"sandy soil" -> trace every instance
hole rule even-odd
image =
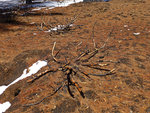
[[[94,49],[93,42],[93,34],[94,32],[94,37],[97,47],[101,47],[106,41],[110,37],[104,49],[102,49],[88,62],[92,63],[95,62],[97,63],[101,60],[111,60],[114,62],[106,62],[111,65],[103,67],[109,69],[115,68],[115,74],[112,75],[99,77],[93,76],[89,79],[82,74],[77,75],[74,79],[82,88],[85,98],[81,96],[76,88],[72,86],[71,89],[76,98],[72,98],[69,94],[67,88],[60,89],[55,95],[47,98],[42,102],[40,104],[27,107],[23,107],[24,104],[36,102],[46,96],[53,93],[56,88],[61,84],[62,79],[67,77],[62,72],[50,73],[45,75],[31,84],[27,82],[31,77],[22,80],[8,88],[0,97],[0,102],[10,101],[12,105],[7,111],[7,113],[19,113],[23,112],[28,113],[71,113],[69,112],[81,113],[150,113],[150,107],[150,50],[150,0],[114,0],[105,3],[99,2],[74,4],[64,8],[46,9],[46,8],[39,11],[32,11],[32,9],[28,9],[25,11],[21,11],[15,12],[16,15],[11,20],[7,18],[7,22],[0,22],[0,29],[0,85],[6,84],[7,85],[21,75],[24,69],[30,66],[38,60],[48,60],[50,65],[42,69],[39,73],[47,69],[60,67],[58,66],[60,65],[52,61],[51,52],[54,42],[56,42],[55,54],[61,47],[62,49],[56,58],[65,61],[65,57],[69,61],[71,61],[84,51],[87,50],[91,51]],[[49,33],[45,31],[58,25],[67,25],[75,16],[76,18],[72,27],[62,32],[55,32]],[[99,73],[98,71],[86,67],[82,67],[82,70],[89,73]],[[48,27],[44,27],[41,31],[41,23],[45,23]]]

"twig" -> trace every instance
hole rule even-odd
[[[113,29],[112,29],[108,36],[108,37],[104,43],[100,48],[95,48],[95,50],[87,54],[93,54],[86,59],[82,61],[84,62],[85,61],[91,60],[90,59],[92,58],[97,54],[99,50],[104,48],[106,45],[108,41],[111,37],[111,35],[113,31]]]
[[[114,29],[113,27],[108,36],[108,37],[104,43],[99,49],[100,49],[104,48],[111,37],[112,33]]]
[[[101,67],[109,65],[110,64],[105,64],[93,63],[92,64],[88,63],[86,64],[82,64],[80,65],[87,66],[100,66]]]
[[[96,50],[88,54],[93,54],[86,59],[82,61],[84,62],[87,61],[94,57],[98,52],[98,49],[96,49]]]
[[[119,63],[119,61],[106,60],[98,60],[98,62],[108,62],[115,63]]]
[[[56,44],[56,42],[54,42],[52,50],[52,57],[55,62],[58,62],[56,58],[55,59],[54,51]]]
[[[43,28],[39,27],[35,22],[35,24],[38,30],[39,29],[41,31],[43,31]]]
[[[78,16],[74,16],[73,20],[72,18],[71,20],[66,26],[66,27],[70,27],[72,23],[73,24],[74,23],[77,17]]]
[[[88,73],[89,75],[98,76],[103,76],[110,75],[114,74],[115,69],[110,70],[109,72],[102,74],[98,74]]]
[[[56,20],[56,22],[62,25],[64,24],[62,23],[55,17],[54,18],[53,16],[54,20]]]
[[[87,73],[82,71],[76,66],[74,66],[74,69],[81,73],[87,77],[90,78],[90,77]]]
[[[84,94],[78,84],[72,79],[71,79],[70,75],[73,74],[74,70],[72,68],[68,68],[69,73],[68,71],[67,75],[68,85],[67,84],[69,94],[74,98],[74,96],[72,92],[71,93],[70,85],[74,85],[80,93],[80,95],[84,98],[85,98]],[[75,72],[74,74],[76,74]]]
[[[82,53],[79,57],[77,57],[75,61],[78,61],[83,57],[87,55],[88,55],[89,51],[90,50],[86,50],[86,51]]]
[[[82,44],[82,40],[80,43],[76,45],[76,48]]]
[[[71,83],[75,86],[80,93],[80,95],[84,98],[85,98],[84,94],[78,84],[72,79],[71,78]]]
[[[86,45],[86,47],[82,53],[74,59],[72,60],[67,59],[64,55],[66,61],[57,61],[60,60],[55,57],[59,54],[59,53],[61,49],[56,52],[55,53],[57,54],[54,54],[55,46],[56,46],[56,42],[53,43],[52,52],[51,50],[51,55],[53,59],[53,60],[59,67],[55,69],[50,69],[43,72],[34,76],[29,80],[27,81],[31,83],[43,76],[50,72],[56,72],[60,71],[64,73],[65,77],[64,75],[63,82],[61,82],[61,85],[56,89],[53,90],[55,91],[51,94],[49,94],[40,100],[35,102],[35,103],[28,104],[24,105],[24,107],[29,106],[31,106],[39,104],[44,100],[49,97],[54,95],[55,94],[63,87],[67,86],[70,96],[74,97],[74,93],[71,90],[71,85],[77,88],[78,91],[83,98],[85,97],[84,94],[78,84],[73,78],[75,77],[79,77],[78,75],[85,75],[87,78],[88,79],[93,79],[89,76],[91,75],[96,76],[103,76],[110,75],[114,74],[115,69],[109,70],[111,69],[104,69],[100,67],[105,66],[109,64],[97,64],[100,62],[94,63],[87,62],[96,55],[99,51],[101,49],[105,48],[106,45],[111,36],[113,29],[111,31],[108,36],[108,37],[102,46],[98,48],[95,46],[97,46],[95,42],[94,35],[94,28],[96,24],[96,21],[93,26],[92,37],[93,44],[94,46],[94,50],[90,51]],[[85,72],[86,69],[86,72],[88,67],[88,69],[91,68],[97,70],[104,73],[97,74],[93,73],[89,73]],[[71,24],[75,21],[76,17],[75,17],[64,27],[68,26],[69,28]],[[61,31],[55,31],[58,32],[64,32],[65,29],[68,29],[66,28],[62,28],[64,29],[57,29]],[[42,24],[41,22],[41,29],[43,29],[43,25],[45,24],[44,20]],[[82,42],[80,42],[76,47],[82,44]],[[98,58],[104,58],[104,56],[100,57]],[[103,59],[102,61],[104,61]],[[78,74],[77,76],[77,72]]]
[[[90,64],[82,64],[82,66],[84,66],[95,69],[99,70],[110,71],[109,69],[104,69],[99,67],[93,66]]]
[[[44,72],[37,74],[39,75],[32,76],[32,78],[26,82],[31,83],[32,83],[36,80],[40,78],[50,72],[56,72],[58,69],[54,70],[45,70]]]
[[[96,47],[96,45],[94,36],[94,32],[95,26],[97,22],[95,22],[93,26],[92,35],[92,39],[94,47],[95,49]]]
[[[71,83],[71,79],[70,76],[72,73],[72,69],[67,70],[69,71],[67,74],[67,78],[68,82],[67,86],[69,94],[70,94],[70,96],[74,98],[74,96],[71,91],[70,87]]]

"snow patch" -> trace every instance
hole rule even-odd
[[[136,35],[139,35],[141,33],[139,32],[135,33],[132,34]]]
[[[41,60],[38,61],[35,63],[30,67],[29,66],[29,71],[27,74],[27,69],[24,70],[22,75],[18,78],[8,85],[6,86],[7,85],[0,86],[0,95],[10,86],[23,79],[27,77],[32,75],[33,74],[37,73],[41,68],[47,65],[47,62],[45,61],[39,61]]]
[[[124,25],[124,27],[128,27],[128,25]]]
[[[10,0],[0,0],[0,1],[4,2],[5,1],[12,1]]]
[[[56,7],[65,7],[70,5],[71,4],[76,3],[83,2],[83,0],[65,0],[61,2],[55,1],[49,1],[41,3],[33,4],[32,4],[27,7],[37,7],[31,11],[41,10],[43,8],[45,8],[49,7],[49,9],[52,9]],[[41,7],[41,8],[40,8],[40,7]]]
[[[37,33],[33,33],[33,35],[37,35]]]
[[[43,8],[50,7],[50,9],[57,7],[64,7],[69,6],[69,5],[74,3],[83,2],[83,0],[65,0],[60,2],[56,1],[51,1],[49,0],[45,2],[42,1],[44,0],[34,0],[33,3],[33,4],[26,5],[19,8],[37,8],[32,10],[32,11],[41,10]],[[5,9],[9,8],[7,9],[12,8],[26,3],[20,2],[20,0],[0,0],[0,9]],[[39,8],[40,7],[42,8]]]
[[[33,74],[37,73],[41,68],[47,65],[47,62],[45,61],[39,61],[41,60],[38,61],[35,63],[30,67],[29,68],[29,72],[27,72],[27,69],[24,70],[22,75],[18,78],[8,85],[7,86],[5,85],[0,86],[0,95],[10,86],[23,79],[27,77],[32,75]],[[10,102],[6,101],[8,102],[6,102],[2,104],[0,102],[0,113],[2,113],[6,111],[11,105]]]
[[[36,23],[34,22],[29,23],[32,25]]]
[[[8,102],[6,102],[2,104],[0,102],[0,113],[2,113],[6,111],[11,105],[11,103],[7,101]]]
[[[1,87],[0,85],[0,96],[7,88],[7,86],[6,85],[2,85]]]
[[[59,25],[56,27],[52,28],[47,31],[43,31],[46,32],[51,32],[59,30],[63,30],[67,27],[72,27],[74,25],[72,24],[71,24],[67,26],[65,25]]]
[[[31,10],[33,11],[37,11],[43,9],[39,7],[40,8],[35,8]]]

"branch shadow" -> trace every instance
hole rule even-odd
[[[29,17],[36,16],[54,16],[56,15],[61,16],[66,15],[65,13],[55,12],[50,12],[36,11],[32,11],[32,8],[34,7],[27,7],[26,5],[22,5],[22,6],[11,8],[13,9],[0,9],[0,31],[12,31],[11,26],[16,26],[20,25],[27,26],[35,26],[31,24],[26,22],[19,21],[17,18],[20,17],[24,17],[22,16],[26,17],[31,16]],[[19,14],[15,12],[19,12],[18,11],[22,13],[22,14],[17,15]],[[37,3],[33,3],[31,4],[36,4],[40,2],[35,2]]]
[[[22,15],[23,16],[57,16],[55,15],[62,16],[66,14],[62,13],[54,12],[49,13],[41,12],[27,12]]]
[[[9,31],[13,31],[14,30],[10,28],[13,26],[20,26],[18,25],[27,26],[33,26],[33,25],[26,22],[22,22],[17,20],[17,15],[12,13],[7,13],[5,14],[0,14],[0,31],[3,32],[1,31],[5,32]]]

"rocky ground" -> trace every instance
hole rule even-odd
[[[10,20],[6,17],[6,21],[0,23],[0,81],[0,85],[7,85],[17,78],[22,74],[24,69],[30,66],[38,60],[49,60],[49,66],[42,68],[39,73],[50,68],[57,68],[59,65],[52,60],[51,52],[54,42],[56,42],[55,54],[61,47],[62,49],[56,58],[65,61],[65,57],[69,61],[71,61],[83,51],[89,49],[91,52],[94,48],[93,43],[93,36],[97,47],[100,47],[109,39],[106,44],[105,49],[101,49],[98,54],[91,59],[89,63],[98,62],[101,60],[111,60],[114,62],[106,62],[111,65],[103,67],[109,69],[115,68],[115,74],[101,77],[91,76],[91,80],[82,74],[78,75],[74,78],[82,88],[85,98],[81,96],[76,88],[72,86],[71,90],[75,96],[74,99],[70,96],[66,87],[60,90],[54,95],[47,98],[39,104],[27,107],[23,107],[24,105],[36,102],[40,100],[44,97],[53,93],[56,88],[61,84],[62,79],[66,77],[63,73],[59,71],[54,73],[52,72],[45,75],[32,83],[26,82],[32,78],[30,77],[22,80],[8,88],[0,97],[0,102],[10,101],[12,105],[5,113],[19,113],[23,112],[28,113],[69,113],[73,112],[78,113],[150,113],[150,107],[150,50],[150,0],[112,0],[109,2],[104,2],[82,3],[74,4],[64,8],[46,9],[47,8],[37,11],[32,11],[32,9],[28,9],[24,11],[15,12],[16,15]],[[67,25],[75,16],[76,18],[71,28],[61,32],[44,32],[51,28],[50,26],[63,25]],[[98,73],[98,71],[85,67],[81,70],[90,73]],[[45,23],[47,26],[41,27],[41,23]]]

